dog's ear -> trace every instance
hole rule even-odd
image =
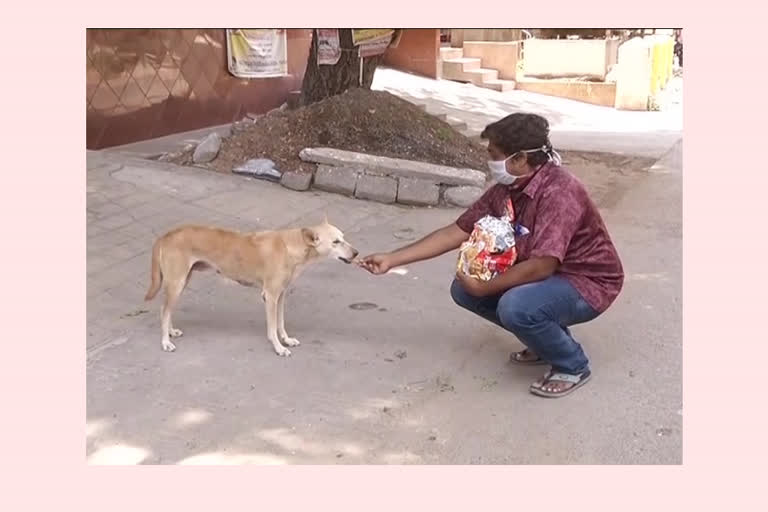
[[[308,246],[314,247],[318,245],[319,241],[319,237],[317,233],[313,229],[309,228],[302,228],[301,233],[302,231],[302,236],[305,242]]]

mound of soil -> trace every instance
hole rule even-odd
[[[257,119],[253,124],[223,140],[218,156],[207,166],[221,172],[226,172],[250,159],[265,158],[273,160],[280,171],[298,171],[311,172],[312,165],[301,161],[298,154],[305,147],[328,147],[389,157],[413,160],[455,167],[485,170],[487,157],[485,148],[456,131],[445,122],[427,113],[418,107],[387,92],[353,89],[344,93],[295,110],[276,110]],[[175,159],[175,163],[189,165],[192,160],[190,151]]]

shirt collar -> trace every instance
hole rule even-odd
[[[533,177],[520,192],[533,199],[541,186],[549,171],[553,167],[553,162],[547,162],[537,171]]]

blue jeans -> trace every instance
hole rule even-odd
[[[521,285],[510,289],[501,295],[492,297],[474,297],[466,293],[458,281],[454,281],[451,286],[451,296],[458,305],[496,324],[515,335],[522,343],[542,359],[550,363],[555,371],[572,374],[582,373],[589,368],[589,362],[581,346],[573,337],[568,326],[590,321],[600,315],[582,297],[574,287],[562,276],[554,275],[542,281]]]

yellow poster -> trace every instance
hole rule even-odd
[[[359,45],[363,43],[368,43],[389,37],[394,33],[394,29],[353,29],[352,31],[353,45]]]
[[[232,75],[243,78],[260,78],[286,76],[288,72],[287,65],[287,41],[285,29],[227,29],[228,70]]]

